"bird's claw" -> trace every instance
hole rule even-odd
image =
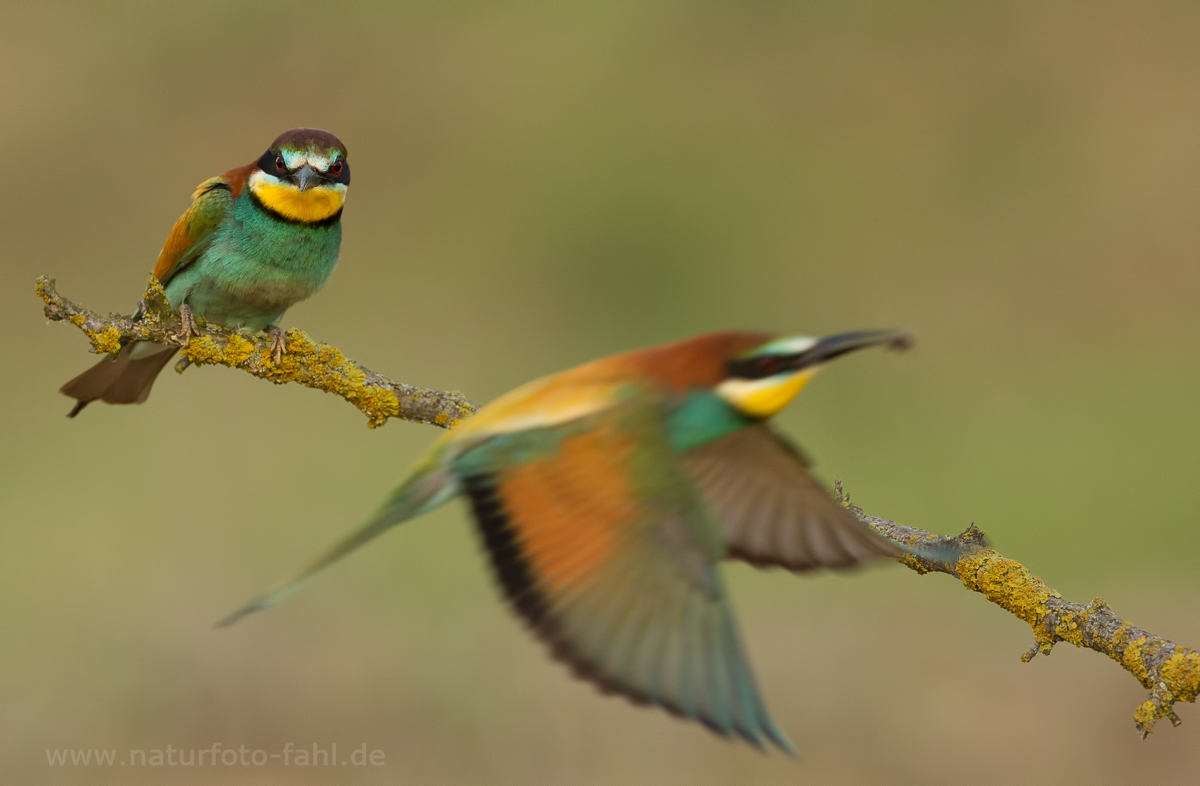
[[[185,346],[189,344],[192,337],[199,334],[200,331],[192,311],[188,305],[185,303],[179,307],[179,314],[182,325],[182,330],[181,343]]]
[[[270,340],[272,357],[275,366],[280,367],[283,355],[287,350],[287,344],[286,331],[275,325],[271,325],[266,329]]]

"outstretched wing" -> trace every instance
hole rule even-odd
[[[869,528],[830,496],[808,472],[808,463],[801,453],[764,424],[749,427],[686,452],[682,462],[719,520],[731,556],[761,567],[780,566],[796,571],[825,567],[843,568],[869,559],[900,554],[900,547]]]
[[[772,721],[758,695],[744,656],[716,563],[725,555],[719,533],[667,442],[661,411],[656,407],[620,404],[569,423],[496,435],[464,451],[452,466],[470,500],[496,575],[509,601],[554,653],[582,677],[640,703],[653,703],[684,717],[700,721],[721,735],[738,735],[761,747],[771,742],[791,752],[791,746]]]
[[[196,188],[191,205],[175,223],[161,251],[153,272],[154,276],[164,285],[177,273],[195,261],[211,242],[216,228],[227,213],[232,199],[232,188],[229,177],[230,173],[207,180]]]

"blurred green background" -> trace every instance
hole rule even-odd
[[[1200,645],[1198,602],[1200,382],[1200,6],[1193,2],[893,2],[300,3],[74,4],[12,0],[0,6],[0,144],[6,155],[0,201],[0,321],[6,341],[0,409],[0,779],[7,783],[726,783],[1176,783],[1194,776],[1200,713],[1183,705],[1184,726],[1138,741],[1130,714],[1145,692],[1114,663],[1066,645],[1026,666],[1029,629],[944,576],[922,578],[893,564],[842,577],[727,570],[747,646],[767,702],[802,754],[798,762],[720,741],[698,728],[599,694],[550,661],[499,602],[461,505],[405,526],[342,564],[274,611],[219,632],[210,624],[364,518],[436,432],[396,421],[376,432],[344,401],[299,387],[275,387],[223,368],[165,374],[144,407],[92,407],[73,422],[56,387],[93,361],[78,330],[44,325],[32,284],[39,273],[57,276],[62,293],[100,311],[132,309],[167,232],[202,179],[254,159],[280,131],[299,124],[330,128],[348,144],[354,171],[341,264],[326,290],[284,319],[400,381],[460,390],[482,403],[528,379],[606,354],[729,327],[808,333],[902,325],[919,337],[910,354],[866,353],[835,365],[781,421],[867,511],[948,534],[976,521],[1000,548],[1078,602],[1101,596],[1132,622],[1183,644]],[[384,767],[48,767],[45,749],[211,747],[279,750],[287,743],[384,750]]]

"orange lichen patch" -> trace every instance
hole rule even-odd
[[[1092,604],[1079,612],[1071,611],[1061,611],[1059,620],[1053,631],[1055,636],[1060,640],[1079,646],[1084,646],[1084,633],[1088,628],[1091,615],[1097,611],[1107,608],[1101,599],[1095,599]],[[1110,651],[1114,644],[1107,642]]]
[[[194,336],[182,352],[185,359],[194,365],[227,365],[279,384],[294,382],[338,395],[352,403],[368,416],[368,425],[375,428],[393,417],[411,419],[444,427],[455,425],[475,411],[475,407],[461,395],[394,384],[370,374],[331,346],[314,344],[302,331],[289,331],[287,351],[278,367],[274,363],[266,338],[212,326],[197,318],[202,335]],[[68,321],[87,333],[97,352],[118,352],[123,342],[146,341],[169,345],[177,344],[181,331],[178,315],[172,310],[159,279],[151,275],[136,318],[120,316],[103,318],[60,296],[51,277],[38,277],[36,292],[44,303],[47,319]]]
[[[1175,700],[1191,702],[1195,700],[1200,693],[1200,653],[1193,650],[1181,649],[1175,652],[1163,665],[1160,670],[1160,679],[1167,685]]]
[[[278,367],[274,365],[269,347],[261,347],[244,335],[232,334],[220,340],[208,335],[194,337],[183,351],[183,355],[198,365],[221,365],[244,368],[257,376],[279,384],[294,382],[335,394],[353,403],[368,416],[370,426],[375,427],[400,414],[399,403],[392,389],[366,384],[365,374],[333,347],[315,344],[301,331],[288,331],[287,351]]]
[[[68,317],[68,321],[83,330],[93,345],[93,351],[97,353],[115,354],[121,350],[121,333],[114,327],[109,325],[97,330],[88,329],[87,318],[82,314],[75,314]]]
[[[115,354],[121,350],[121,334],[115,327],[109,326],[102,330],[87,333],[97,351],[111,354]]]
[[[1038,653],[1048,654],[1057,640],[1067,640],[1078,645],[1082,644],[1082,634],[1077,618],[1063,618],[1053,631],[1047,628],[1047,600],[1062,597],[1016,561],[1003,557],[988,547],[962,555],[955,567],[955,573],[966,587],[983,594],[992,602],[1000,606],[1029,624],[1033,630],[1036,648],[1020,656],[1026,663]]]
[[[384,424],[388,418],[400,416],[399,402],[391,389],[367,384],[365,373],[334,347],[313,343],[303,331],[290,329],[287,333],[287,349],[277,370],[262,375],[278,383],[294,381],[335,394],[351,402],[368,417],[368,426],[374,428]],[[274,369],[268,353],[263,362],[267,369]]]
[[[400,416],[400,406],[395,394],[390,388],[367,384],[365,373],[334,347],[314,343],[302,330],[288,330],[286,350],[279,365],[275,366],[270,349],[262,347],[257,354],[257,363],[250,369],[255,375],[279,384],[295,382],[340,396],[353,404],[368,417],[368,425],[373,428],[381,425],[390,418]]]
[[[255,346],[252,342],[241,336],[235,334],[229,337],[223,352],[223,360],[234,366],[239,366],[248,360],[255,350]]]
[[[635,517],[636,498],[625,465],[634,446],[629,439],[599,430],[566,438],[555,456],[519,465],[502,474],[499,490],[524,556],[535,578],[547,589],[564,590],[609,562],[621,546],[623,531]]]
[[[368,417],[368,426],[373,428],[384,424],[388,419],[405,417],[396,391],[389,386],[367,381],[366,372],[332,346],[314,343],[303,331],[291,330],[286,332],[286,349],[279,364],[275,365],[271,348],[265,340],[256,340],[248,334],[236,333],[215,336],[208,334],[194,337],[182,353],[196,365],[222,365],[241,368],[256,376],[278,384],[293,382],[334,394],[352,403]],[[446,413],[438,413],[430,419],[436,425],[444,426],[456,424],[460,419]],[[409,396],[409,405],[417,404],[426,394],[418,391]],[[465,401],[462,406],[463,416],[474,410]]]
[[[1120,661],[1125,669],[1135,676],[1144,686],[1150,687],[1149,673],[1144,661],[1144,655],[1150,653],[1143,653],[1143,648],[1148,640],[1145,636],[1141,636],[1128,643],[1120,654]]]
[[[1031,625],[1037,645],[1021,657],[1026,662],[1038,653],[1047,653],[1058,640],[1102,652],[1118,662],[1152,693],[1133,713],[1138,728],[1144,737],[1158,720],[1165,717],[1178,724],[1172,705],[1179,701],[1194,701],[1200,693],[1200,653],[1182,648],[1159,666],[1160,654],[1170,643],[1158,637],[1149,635],[1116,618],[1111,609],[1098,597],[1085,607],[1056,601],[1052,615],[1047,603],[1061,596],[1019,564],[986,548],[960,557],[954,571],[966,587],[982,593],[990,600]],[[1098,634],[1101,630],[1114,632]]]
[[[919,557],[909,554],[905,554],[898,557],[898,560],[903,564],[921,575],[924,575],[932,572]]]
[[[143,301],[146,305],[145,312],[142,317],[142,321],[147,321],[158,324],[160,314],[172,312],[162,282],[152,274],[148,281],[147,289],[143,296]]]
[[[1135,709],[1133,716],[1136,723],[1143,732],[1143,734],[1148,733],[1159,719],[1163,717],[1163,713],[1157,704],[1152,699],[1147,699]]]
[[[210,336],[196,336],[191,339],[188,345],[180,351],[183,356],[198,365],[214,365],[218,364],[225,365],[224,361],[223,346]]]
[[[1051,598],[1061,597],[1016,561],[1003,557],[989,547],[964,555],[956,566],[956,572],[965,586],[983,594],[991,601],[999,605],[1025,621],[1036,629],[1047,614],[1046,602]]]
[[[391,417],[401,417],[399,403],[392,391],[383,388],[371,387],[363,390],[355,394],[355,398],[350,399],[368,418],[368,428],[375,428],[383,425]]]

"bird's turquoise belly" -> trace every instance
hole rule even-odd
[[[235,209],[235,219],[196,260],[169,280],[165,290],[174,309],[186,302],[198,317],[229,327],[262,330],[275,323],[290,306],[315,294],[325,283],[336,264],[340,242],[340,224],[323,227],[311,227],[280,222],[256,211],[241,216]]]
[[[186,302],[198,317],[231,328],[244,328],[252,330],[262,330],[275,323],[290,306],[314,294],[318,287],[276,276],[260,275],[248,281],[220,270],[203,269],[198,266],[190,281],[180,281],[181,287],[168,287],[168,298],[173,304]],[[171,297],[175,289],[186,290],[176,297]]]

